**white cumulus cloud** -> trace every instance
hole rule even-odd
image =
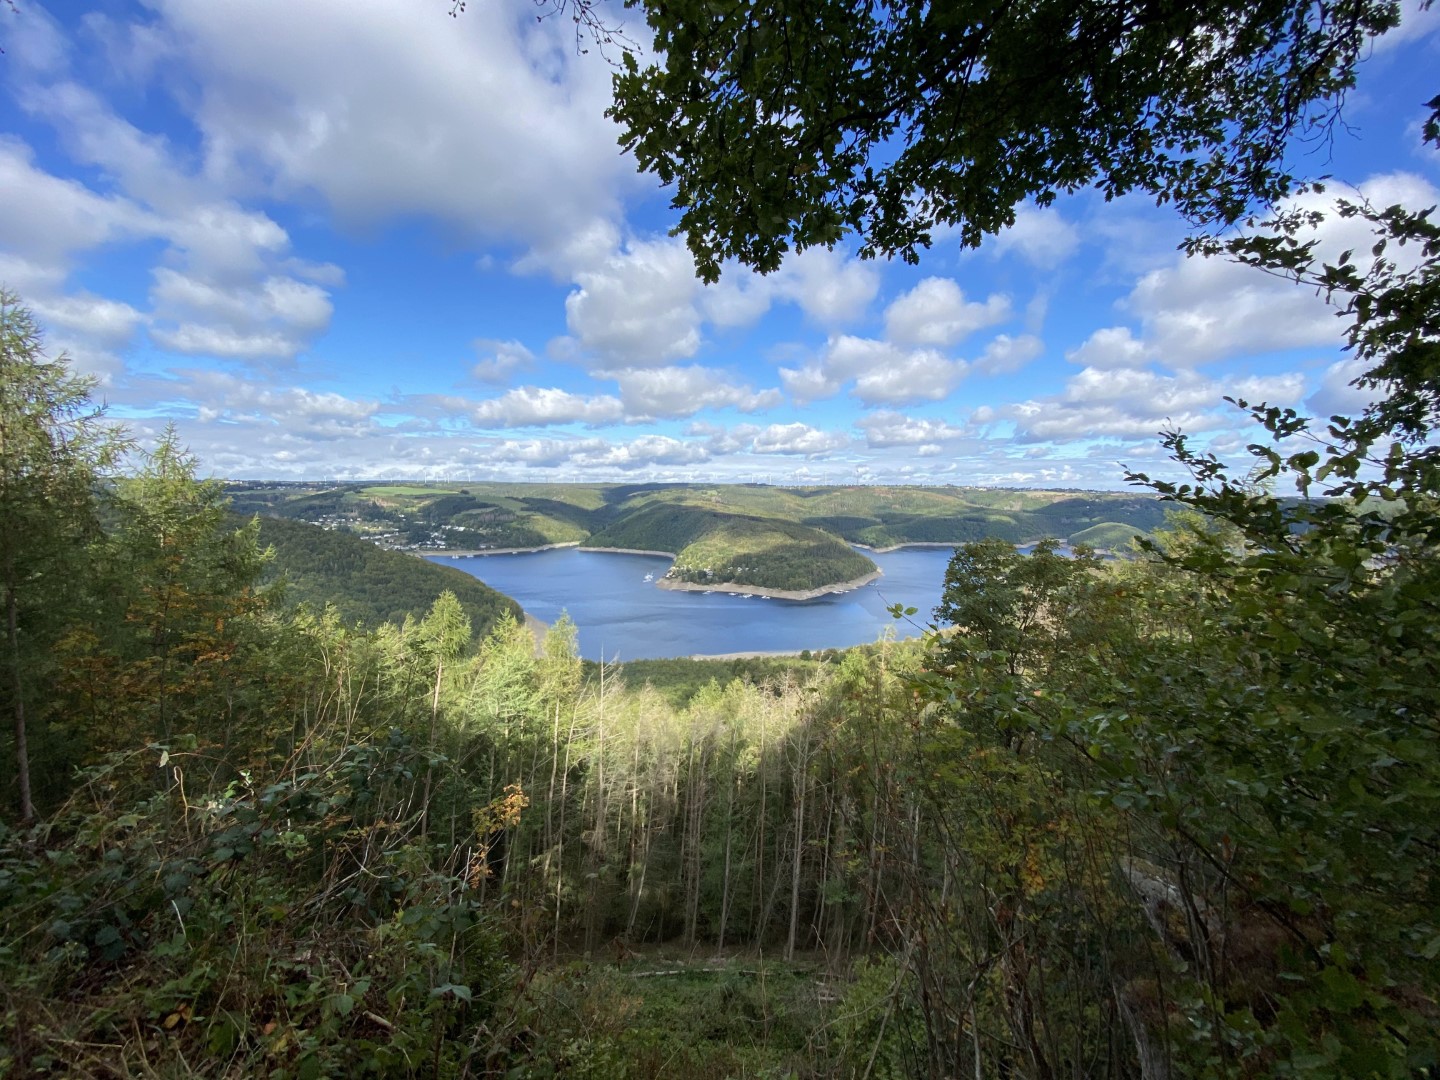
[[[757,392],[750,387],[731,384],[717,372],[702,366],[619,371],[611,374],[619,386],[627,417],[632,420],[689,417],[704,409],[729,407],[748,413],[780,405],[782,398],[778,390],[773,389]]]
[[[899,345],[945,347],[953,345],[980,329],[1005,321],[1012,315],[1010,298],[1002,294],[993,294],[981,302],[967,300],[958,284],[949,278],[929,277],[890,304],[885,313],[886,339]]]
[[[535,357],[529,348],[516,340],[496,340],[480,338],[472,343],[480,359],[471,369],[472,376],[483,383],[504,384],[515,371],[534,367]]]
[[[755,433],[751,441],[751,451],[761,454],[801,455],[816,455],[840,449],[849,445],[850,439],[841,433],[822,431],[805,424],[796,422],[789,424],[773,424]]]
[[[873,448],[885,448],[899,446],[919,446],[926,457],[939,452],[939,443],[945,440],[962,437],[964,430],[939,419],[911,417],[895,411],[882,410],[861,418],[855,425],[864,432],[867,444]]]
[[[682,242],[667,240],[633,242],[625,250],[612,254],[599,267],[576,274],[578,288],[566,299],[566,314],[570,331],[584,349],[597,355],[607,367],[662,366],[693,356],[701,344],[700,315],[696,306],[699,284],[694,275],[693,258]]]
[[[618,398],[607,395],[588,397],[559,389],[526,386],[513,389],[498,397],[476,404],[470,412],[471,419],[479,427],[502,428],[557,425],[576,423],[596,425],[619,421],[624,417],[624,407]]]
[[[1014,224],[994,237],[993,249],[998,255],[1014,251],[1033,265],[1042,269],[1053,269],[1068,259],[1080,245],[1079,230],[1070,223],[1053,207],[1040,208],[1027,205],[1017,208]]]

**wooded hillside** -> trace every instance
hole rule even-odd
[[[438,565],[405,553],[383,549],[345,531],[324,529],[301,521],[262,516],[259,522],[259,544],[274,551],[263,580],[282,584],[282,600],[288,604],[305,604],[318,613],[331,606],[343,624],[377,628],[385,622],[403,623],[407,617],[422,618],[444,591],[454,594],[477,636],[486,636],[505,613],[518,620],[524,616],[517,602],[494,590],[471,575],[451,567]]]
[[[740,514],[659,500],[623,517],[586,541],[590,546],[671,551],[677,556],[667,578],[700,585],[737,584],[787,590],[807,590],[856,579],[876,570],[873,563],[828,533],[779,519]]]

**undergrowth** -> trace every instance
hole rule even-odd
[[[424,757],[396,734],[376,743],[343,748],[323,767],[302,771],[294,760],[264,779],[244,774],[219,796],[189,802],[182,781],[194,747],[151,747],[88,770],[66,808],[32,832],[0,831],[0,910],[7,931],[0,949],[0,1076],[255,1076],[460,1075],[482,1049],[479,1033],[509,975],[499,934],[483,913],[462,867],[420,842],[406,797]]]

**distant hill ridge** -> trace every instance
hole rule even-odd
[[[1164,505],[1156,498],[1139,494],[952,487],[789,487],[701,484],[544,484],[473,482],[440,484],[232,484],[229,489],[237,511],[314,522],[392,547],[431,551],[537,547],[548,544],[581,542],[588,546],[667,551],[677,555],[671,578],[696,584],[730,583],[800,591],[851,581],[874,571],[874,564],[848,545],[888,548],[909,543],[959,544],[994,536],[1018,544],[1049,536],[1099,547],[1119,547],[1163,523]]]

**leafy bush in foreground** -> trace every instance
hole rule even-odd
[[[190,800],[183,779],[198,757],[193,740],[113,757],[86,772],[70,803],[33,833],[0,831],[0,907],[10,932],[0,954],[4,1014],[0,1021],[0,1076],[125,1075],[156,1070],[202,1076],[267,1074],[273,1077],[448,1074],[476,1051],[468,1036],[491,1007],[506,967],[462,868],[442,860],[417,837],[408,804],[427,757],[398,734],[340,749],[326,767],[309,767],[297,757],[262,775],[245,774],[219,795]]]

